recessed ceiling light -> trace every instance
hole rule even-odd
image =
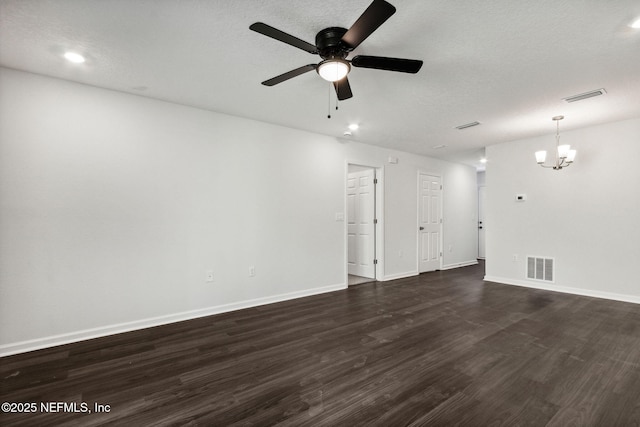
[[[487,159],[485,158],[481,158],[480,161],[480,163],[484,163],[483,164],[487,163]]]
[[[66,52],[64,55],[65,59],[73,63],[79,64],[85,62],[85,60],[84,56],[74,52]]]
[[[359,125],[357,124],[351,124],[347,127],[352,131],[356,131],[355,130],[359,129]]]
[[[638,19],[629,25],[632,28],[636,29],[640,29],[640,19]]]
[[[342,134],[347,137],[353,136],[352,135],[352,133],[350,131],[346,131]]]
[[[446,147],[446,145],[442,144],[441,145],[437,145],[432,147],[432,149],[441,149]]]

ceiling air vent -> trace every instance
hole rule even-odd
[[[475,121],[473,122],[457,126],[456,125],[456,129],[460,130],[480,125],[480,122]]]
[[[604,88],[596,90],[568,97],[562,99],[565,101],[569,103],[578,101],[586,99],[597,96],[604,95],[606,92]]]
[[[528,256],[527,259],[527,278],[529,279],[542,281],[549,282],[554,282],[554,260],[555,259],[551,258]]]

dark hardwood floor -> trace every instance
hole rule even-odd
[[[1,426],[82,425],[169,425],[410,426],[640,426],[640,305],[623,303],[483,282],[483,264],[389,282],[358,285],[347,290],[82,342],[0,359],[1,402],[37,403],[35,414],[0,413]],[[54,402],[76,404],[77,413]],[[103,412],[95,412],[95,403],[106,405]]]

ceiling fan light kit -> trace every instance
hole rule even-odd
[[[261,22],[254,23],[249,28],[254,31],[303,50],[309,53],[319,55],[323,60],[318,64],[308,64],[265,81],[261,84],[268,86],[273,86],[314,69],[324,79],[333,83],[338,99],[342,101],[353,97],[348,78],[351,67],[357,67],[417,74],[424,61],[407,59],[372,56],[355,56],[349,61],[346,57],[381,25],[394,14],[396,10],[394,6],[384,0],[374,0],[369,6],[349,29],[338,27],[328,27],[317,33],[314,45],[284,32]]]
[[[346,77],[349,72],[351,67],[348,61],[341,59],[328,59],[323,61],[317,66],[316,70],[319,75],[324,79],[330,82],[335,82],[341,80]]]

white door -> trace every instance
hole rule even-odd
[[[441,267],[441,231],[442,227],[441,216],[441,202],[442,198],[441,177],[420,173],[419,176],[419,210],[418,214],[419,218],[418,223],[419,271],[420,273],[437,270]]]
[[[347,209],[348,223],[347,227],[348,237],[348,274],[371,278],[375,278],[375,267],[374,263],[375,253],[375,190],[374,186],[375,172],[372,168],[362,171],[349,173],[347,183]]]
[[[484,214],[486,195],[486,187],[481,185],[478,189],[478,258],[485,259],[485,225]]]

